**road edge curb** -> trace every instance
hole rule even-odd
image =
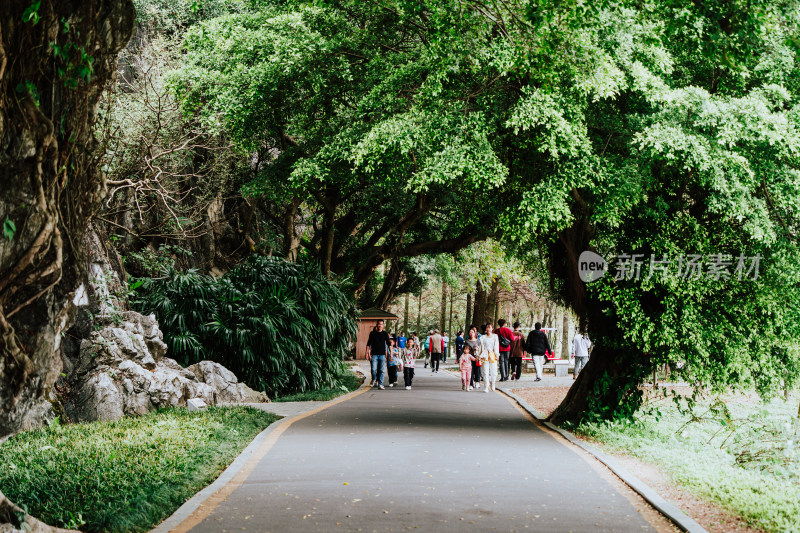
[[[593,456],[607,467],[627,485],[658,511],[665,516],[683,531],[690,533],[709,533],[703,527],[675,506],[667,501],[654,490],[606,454],[588,444],[577,439],[572,433],[546,421],[544,415],[516,394],[504,389],[497,389],[514,400],[524,409],[549,429],[554,431],[573,444],[578,446]]]
[[[308,412],[280,418],[271,424],[256,436],[215,480],[186,501],[168,517],[151,529],[149,533],[169,533],[178,527],[202,506],[207,500],[229,484],[243,468],[247,466],[250,459],[255,454],[274,431],[294,419],[307,415]],[[369,388],[365,379],[364,383],[358,389],[328,401],[314,410],[321,410],[331,405],[345,401],[351,397],[362,393]],[[360,373],[366,377],[363,370],[359,368]]]

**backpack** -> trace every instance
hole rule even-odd
[[[511,346],[512,340],[502,335],[498,334],[499,346],[502,348],[507,348]]]

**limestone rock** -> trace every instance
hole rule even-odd
[[[76,401],[70,404],[72,411],[68,408],[69,416],[76,420],[99,420],[106,421],[117,420],[123,416],[123,399],[121,393],[108,373],[102,372],[89,376],[77,390]]]
[[[133,311],[129,311],[121,313],[126,325],[135,333],[141,335],[151,355],[155,361],[159,361],[166,354],[168,346],[164,343],[162,333],[153,314],[145,316]]]
[[[70,392],[65,396],[64,405],[68,416],[74,421],[115,420],[127,415],[141,415],[158,408],[173,406],[186,406],[189,399],[200,399],[208,405],[223,403],[260,403],[269,401],[268,395],[253,390],[238,381],[233,373],[218,363],[206,360],[183,369],[176,361],[165,356],[167,347],[153,315],[148,317],[130,311],[123,313],[122,323],[109,325],[98,331],[93,331],[80,344],[79,354],[66,381]]]
[[[211,386],[216,395],[216,402],[223,403],[264,403],[270,401],[265,393],[256,391],[239,382],[234,374],[219,363],[208,361],[202,361],[186,368],[194,374],[198,380]]]

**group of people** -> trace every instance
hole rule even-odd
[[[485,392],[495,390],[499,371],[499,381],[520,380],[523,360],[527,353],[531,355],[536,375],[535,381],[541,381],[545,357],[552,357],[552,350],[547,336],[538,321],[526,338],[520,328],[520,322],[513,323],[513,329],[507,327],[505,319],[499,319],[496,331],[493,324],[469,327],[466,340],[460,330],[455,340],[456,355],[462,382],[462,390],[469,391],[481,388],[481,381]],[[411,389],[417,359],[423,355],[426,369],[430,358],[431,373],[437,373],[446,356],[448,343],[446,333],[442,334],[434,328],[422,344],[415,331],[408,339],[403,332],[397,336],[388,334],[383,320],[379,320],[370,335],[367,344],[367,356],[371,362],[372,386],[383,389],[383,370],[385,364],[389,387],[397,386],[399,369],[403,370],[404,383],[407,390]],[[575,357],[574,380],[588,360],[591,343],[586,335],[577,332],[573,341],[572,352]]]
[[[367,357],[371,363],[371,380],[370,384],[384,391],[384,366],[388,375],[388,384],[391,388],[397,385],[399,370],[402,368],[405,388],[410,391],[414,376],[416,361],[420,354],[420,344],[415,331],[409,339],[402,333],[398,336],[390,335],[385,329],[385,324],[384,320],[378,320],[377,324],[370,333],[367,344]]]
[[[462,342],[458,338],[463,338],[460,331],[456,340],[457,352],[462,383],[462,390],[470,391],[480,387],[479,382],[484,381],[484,391],[495,390],[499,372],[501,381],[520,379],[522,372],[522,362],[527,350],[527,344],[518,322],[514,323],[513,330],[507,327],[505,319],[499,319],[496,332],[492,323],[481,326],[480,330],[475,326],[470,327],[467,339]],[[536,330],[541,333],[541,325],[537,323],[537,328],[528,336],[529,340]],[[537,381],[542,379],[537,373]],[[545,348],[549,351],[549,343]],[[546,351],[542,351],[542,358]]]

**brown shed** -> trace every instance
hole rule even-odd
[[[366,345],[368,340],[369,334],[376,325],[377,320],[381,319],[387,322],[391,320],[398,320],[397,316],[391,313],[375,308],[371,308],[361,312],[358,322],[358,329],[356,347],[356,359],[366,359]],[[385,329],[391,330],[387,323]]]

